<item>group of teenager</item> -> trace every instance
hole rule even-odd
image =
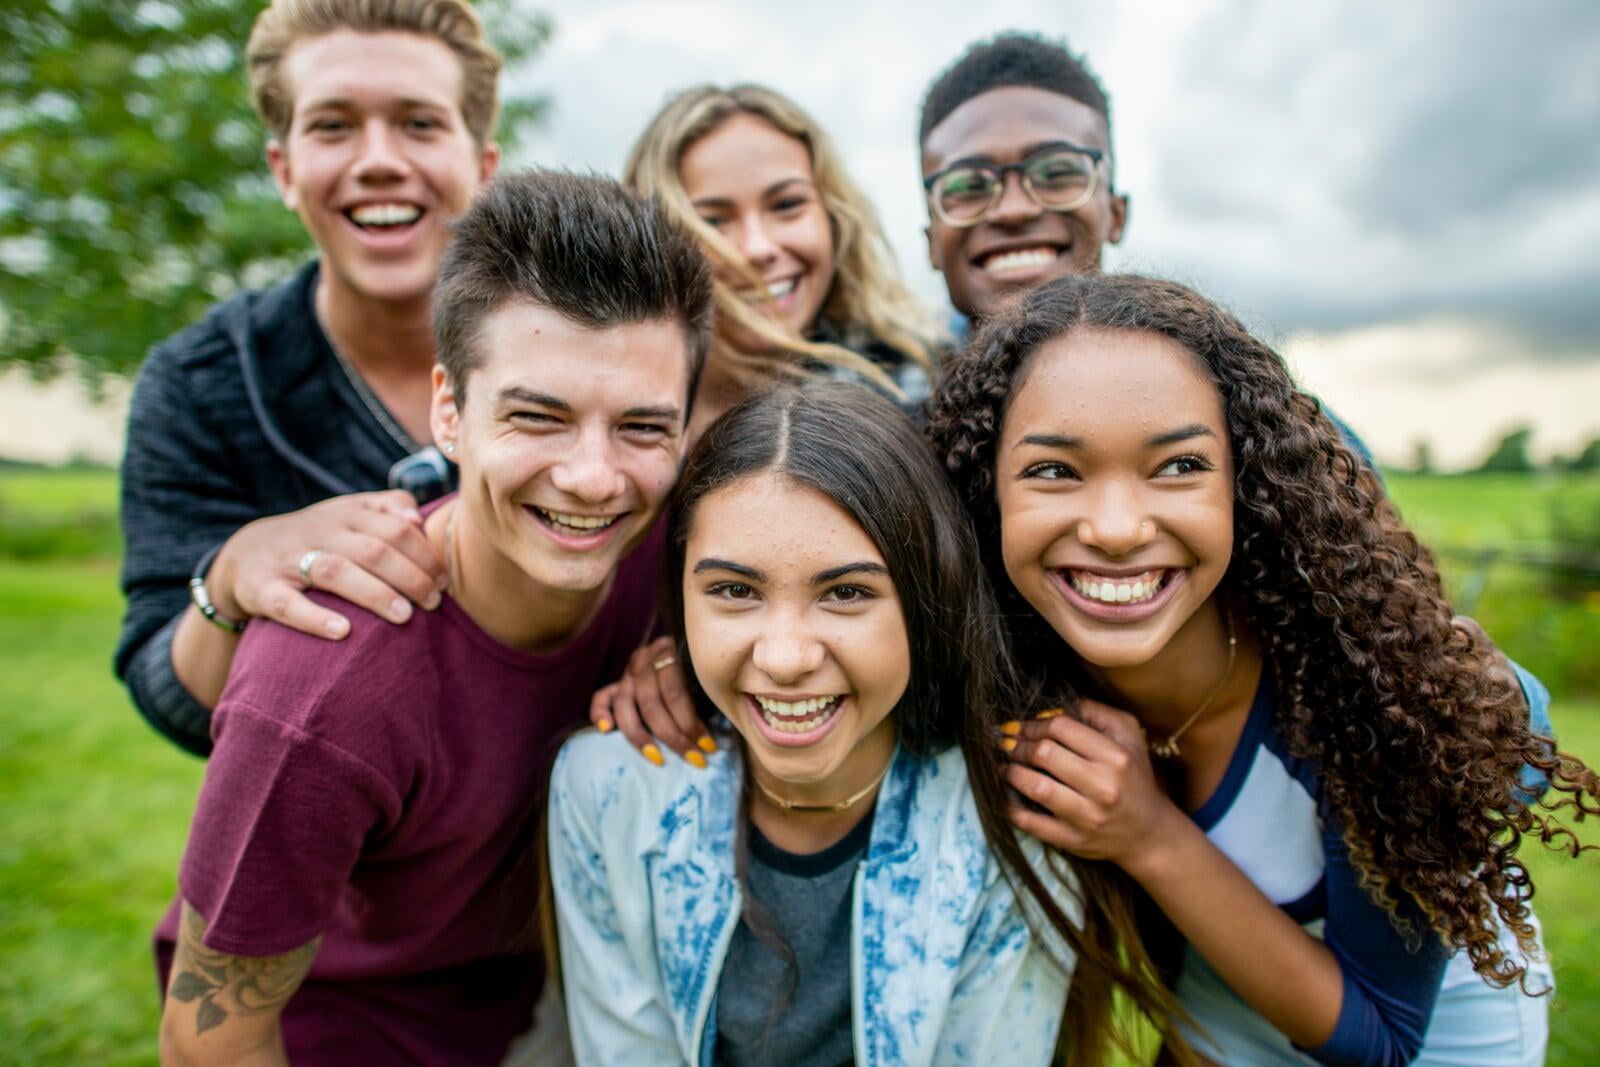
[[[126,619],[115,665],[144,717],[173,742],[209,758],[170,912],[156,932],[165,1064],[1099,1064],[1120,1053],[1171,1064],[1540,1064],[1551,984],[1519,844],[1579,845],[1557,817],[1600,813],[1600,777],[1554,747],[1544,690],[1447,604],[1431,557],[1400,520],[1358,439],[1294,384],[1281,359],[1226,311],[1180,284],[1098,271],[1129,210],[1114,180],[1109,102],[1083,60],[1049,39],[1014,32],[971,46],[926,91],[918,138],[930,260],[948,286],[955,340],[904,288],[875,214],[816,121],[773,88],[698,86],[673,95],[634,145],[622,180],[542,170],[496,174],[497,59],[466,0],[272,0],[256,21],[246,55],[273,178],[319,256],[277,287],[235,297],[150,352],[134,395],[123,471]]]

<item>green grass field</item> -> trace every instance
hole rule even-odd
[[[0,1031],[0,1063],[154,1065],[158,1004],[148,934],[173,893],[176,867],[202,768],[145,727],[109,671],[121,606],[116,587],[115,544],[91,539],[75,559],[0,558],[0,645],[7,699],[0,701]],[[1539,910],[1561,986],[1553,1008],[1551,1065],[1570,1067],[1592,1063],[1600,1034],[1600,859],[1574,861],[1542,853],[1532,858]],[[1509,530],[1536,513],[1548,487],[1514,482],[1494,487],[1492,502],[1475,497],[1471,479],[1391,480],[1395,493],[1420,528],[1436,523],[1439,537],[1465,536],[1485,523]],[[103,472],[0,471],[0,518],[58,526],[114,508],[115,478]],[[1600,764],[1600,701],[1568,698],[1557,678],[1547,678],[1559,695],[1554,718],[1565,748]],[[1599,615],[1589,613],[1584,647],[1592,656],[1600,632]],[[1499,638],[1499,620],[1483,612],[1482,621]],[[1530,662],[1533,651],[1506,644],[1515,656]]]

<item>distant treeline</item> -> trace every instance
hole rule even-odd
[[[1542,471],[1583,473],[1600,471],[1600,437],[1593,438],[1574,456],[1555,455],[1548,463],[1542,464],[1534,460],[1528,449],[1534,432],[1531,427],[1517,427],[1501,437],[1481,464],[1465,473],[1527,473]],[[1414,446],[1412,463],[1407,470],[1419,474],[1439,473],[1434,463],[1431,443],[1423,439]]]

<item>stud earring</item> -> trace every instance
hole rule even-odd
[[[455,444],[452,442],[445,442],[440,446],[443,452],[448,455],[453,455],[455,451]]]

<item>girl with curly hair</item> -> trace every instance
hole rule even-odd
[[[1229,315],[1180,285],[1127,275],[1062,278],[1018,297],[950,361],[931,408],[931,437],[971,512],[1023,662],[1044,696],[1073,710],[1002,726],[1017,827],[1081,858],[1103,861],[1137,884],[1187,944],[1169,972],[1194,1047],[1223,1064],[1542,1063],[1550,976],[1529,902],[1534,886],[1516,851],[1524,836],[1577,853],[1582,846],[1550,813],[1568,807],[1574,821],[1600,811],[1600,779],[1531,729],[1523,694],[1497,654],[1455,626],[1432,560],[1314,400],[1295,388],[1281,359]],[[1544,775],[1553,798],[1539,811],[1522,777],[1528,767]],[[1532,702],[1547,699],[1535,680],[1522,676]]]

